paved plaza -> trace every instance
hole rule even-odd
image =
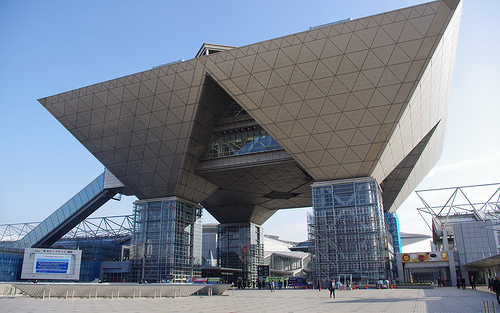
[[[446,312],[460,313],[483,312],[483,300],[489,300],[490,312],[494,312],[491,304],[495,299],[495,308],[500,312],[494,294],[488,291],[486,287],[480,287],[476,290],[459,290],[453,287],[430,289],[401,289],[340,291],[336,291],[336,299],[329,298],[329,290],[277,290],[273,292],[266,290],[228,290],[223,296],[193,296],[180,298],[102,299],[36,299],[25,296],[20,296],[0,298],[0,312],[114,312],[290,312],[325,312],[329,311],[344,312],[437,312],[441,313]]]

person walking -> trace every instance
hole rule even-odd
[[[331,299],[333,294],[333,299],[335,299],[335,280],[332,280],[330,288],[329,287],[330,293],[330,297]]]
[[[466,281],[464,276],[461,276],[460,281],[461,281],[461,285],[463,290],[466,290]]]
[[[476,290],[476,284],[474,276],[472,275],[470,278],[470,284],[472,289],[475,290]]]
[[[496,296],[498,304],[500,304],[500,280],[498,276],[495,276],[495,278],[492,283],[492,286],[493,290],[496,294]]]

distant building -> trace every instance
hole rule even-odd
[[[275,252],[280,251],[290,251],[290,249],[298,244],[298,242],[288,241],[279,238],[279,236],[265,234],[264,237],[264,251],[271,251]]]
[[[468,285],[471,275],[479,283],[486,283],[489,277],[500,275],[500,254],[499,234],[500,216],[498,212],[500,197],[500,184],[468,186],[418,191],[417,192],[422,199],[427,199],[422,195],[428,192],[432,192],[435,199],[440,193],[445,195],[441,203],[435,206],[430,206],[428,201],[423,201],[426,207],[419,209],[422,213],[430,214],[433,243],[431,251],[427,251],[412,253],[402,253],[397,255],[400,281],[436,282],[439,277],[443,278],[451,285],[455,285],[457,277],[464,276]],[[481,194],[481,190],[486,190],[487,201],[470,201],[474,195]],[[493,195],[488,194],[489,189],[493,189]]]
[[[202,249],[203,265],[217,266],[218,255],[217,252],[217,224],[203,224],[203,230]]]
[[[91,218],[84,220],[62,238],[52,244],[51,249],[70,250],[81,250],[81,257],[78,282],[90,282],[100,280],[107,282],[129,282],[129,249],[132,227],[132,221],[131,216],[115,216],[111,217]],[[0,237],[0,272],[2,276],[1,281],[21,281],[21,266],[23,262],[24,249],[13,248],[13,244],[9,239],[22,237],[28,231],[41,223],[31,223],[28,224],[0,225],[0,231],[4,235]],[[60,275],[50,278],[46,277],[37,280],[57,281],[66,280]],[[75,277],[67,280],[75,281]]]
[[[280,239],[279,236],[269,235],[264,235],[264,264],[270,266],[270,276],[277,276],[286,279],[297,276],[306,277],[312,280],[310,267],[311,255],[308,251],[303,252],[299,251],[293,251],[292,249],[300,243]]]
[[[431,241],[432,237],[431,235],[424,234],[408,233],[402,232],[400,233],[401,243],[401,247],[406,246],[419,242],[426,240],[427,240]],[[403,251],[398,251],[401,252]]]
[[[264,258],[264,264],[270,266],[270,275],[273,276],[283,277],[285,279],[298,276],[311,278],[309,274],[311,271],[309,267],[311,259],[311,255],[308,253],[292,251],[266,251]]]

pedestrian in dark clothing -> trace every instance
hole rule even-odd
[[[472,289],[475,290],[476,290],[476,284],[474,276],[471,276],[470,279],[470,284]]]
[[[490,276],[488,279],[488,289],[491,291],[493,291],[493,278]]]
[[[329,289],[330,293],[330,298],[332,298],[332,294],[334,299],[335,299],[335,280],[332,280],[331,285]]]
[[[496,296],[498,304],[500,304],[500,280],[498,276],[495,276],[495,278],[492,283],[492,286],[493,290],[496,294]]]
[[[456,283],[457,289],[460,289],[461,285],[461,282],[460,277],[457,277],[457,279]]]
[[[466,290],[466,281],[464,276],[461,276],[460,281],[461,281],[461,285],[463,290]]]

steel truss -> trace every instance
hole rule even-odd
[[[415,192],[424,205],[424,208],[417,208],[417,210],[431,231],[435,231],[440,229],[449,228],[454,219],[458,217],[465,218],[469,217],[477,221],[494,220],[498,220],[500,225],[500,183],[465,186],[445,188],[421,190]],[[477,202],[473,200],[473,197],[477,198],[478,196],[484,199],[486,192],[492,192],[485,202]],[[445,204],[441,205],[429,205],[430,201],[438,197]],[[423,214],[429,214],[432,218],[432,226],[428,223]]]
[[[133,228],[133,215],[123,215],[121,216],[100,217],[88,218],[81,222],[60,239],[86,239],[98,237],[100,238],[123,237],[129,236]],[[29,223],[22,223],[6,224],[0,225],[0,243],[4,244],[9,243],[13,244],[24,236],[37,226],[41,222],[31,222]]]

